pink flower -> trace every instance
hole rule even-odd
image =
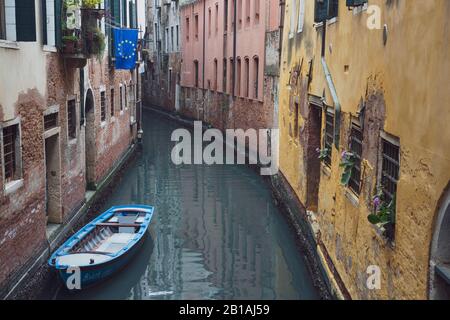
[[[320,147],[319,149],[318,147],[316,150],[317,153],[320,153],[321,151]]]
[[[341,156],[342,156],[343,159],[346,158],[347,154],[347,151],[343,151]]]

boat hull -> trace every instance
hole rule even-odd
[[[147,236],[147,231],[144,236],[128,251],[124,254],[116,258],[101,264],[93,266],[85,266],[79,268],[80,281],[78,287],[75,278],[74,268],[68,269],[69,268],[59,269],[58,272],[59,276],[66,288],[70,290],[81,290],[95,285],[111,277],[126,266],[130,262],[141,247]]]

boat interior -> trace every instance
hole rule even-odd
[[[88,234],[72,248],[70,254],[79,253],[115,254],[121,250],[134,238],[136,233],[139,229],[145,218],[145,213],[133,212],[117,212],[105,222],[97,223],[94,230]]]

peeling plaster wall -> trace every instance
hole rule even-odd
[[[338,21],[327,25],[326,58],[342,106],[341,139],[339,151],[333,146],[332,169],[321,168],[318,216],[322,240],[347,289],[354,299],[374,298],[383,299],[427,299],[430,247],[438,201],[450,179],[450,133],[448,125],[450,118],[450,93],[447,88],[450,74],[449,24],[450,3],[444,0],[431,0],[419,4],[414,1],[390,1],[374,0],[369,3],[382,8],[382,25],[386,22],[389,30],[387,44],[383,46],[383,30],[370,30],[366,27],[367,11],[355,14],[347,10],[344,1],[340,1]],[[289,107],[293,96],[301,97],[300,105],[307,106],[305,91],[320,98],[325,92],[325,104],[334,106],[326,83],[321,63],[322,29],[313,27],[314,3],[307,1],[304,32],[288,39],[291,11],[287,3],[280,87],[280,168],[303,204],[307,198],[305,191],[307,172],[301,165],[307,147],[302,137],[297,140],[290,137],[289,128],[294,124],[294,115]],[[395,247],[391,248],[366,219],[371,210],[371,201],[377,173],[377,147],[380,129],[400,138],[401,164],[397,195],[397,217]],[[361,101],[365,101],[368,109],[364,134],[363,190],[358,202],[350,200],[347,189],[340,185],[340,153],[348,147],[348,133],[351,115],[356,116]],[[382,271],[381,290],[368,290],[366,286],[368,265],[379,265]],[[304,83],[310,70],[308,62],[313,59],[312,80],[309,86],[289,89],[287,85],[296,66],[300,66],[299,84]],[[301,132],[308,118],[307,108],[300,111],[299,127]]]

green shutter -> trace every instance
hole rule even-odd
[[[319,23],[325,21],[327,21],[326,20],[328,16],[328,0],[316,0],[315,3],[315,20],[314,18],[315,23]]]
[[[35,0],[15,0],[16,22],[16,35],[17,41],[32,42],[36,41],[36,28],[35,5]]]
[[[127,13],[126,15],[127,9],[127,5],[126,7],[127,1],[123,1],[122,3],[123,11],[123,19],[124,17],[123,26],[126,27],[127,27]],[[130,22],[131,24],[131,19]]]
[[[121,24],[121,11],[120,0],[111,0],[112,2],[112,14],[114,18],[114,21],[118,28]]]
[[[44,45],[46,45],[48,44],[47,33],[47,9],[46,0],[41,0],[42,14],[42,20],[41,18],[43,36],[42,37],[42,41]]]
[[[54,4],[55,6],[55,37],[56,47],[61,48],[62,46],[62,24],[63,20],[62,16],[63,8],[63,0],[55,0]]]

